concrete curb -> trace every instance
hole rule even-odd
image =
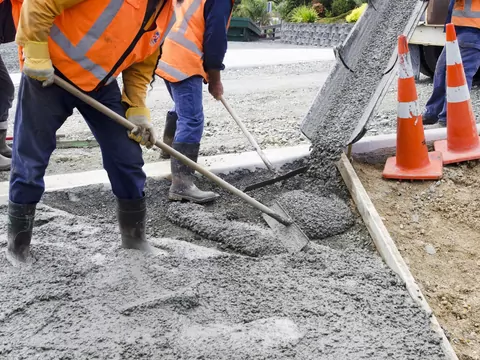
[[[413,300],[425,311],[430,318],[432,330],[440,336],[441,340],[441,346],[447,358],[451,360],[459,360],[432,310],[417,284],[407,265],[390,235],[375,207],[352,166],[344,153],[341,158],[337,165],[344,181],[347,186],[354,201],[371,236],[380,255],[388,266],[404,281],[408,292]]]
[[[226,174],[241,169],[246,169],[252,171],[258,168],[265,169],[265,165],[254,150],[249,152],[219,155],[199,158],[199,164],[216,174]],[[109,184],[109,180],[106,171],[102,169],[77,173],[60,174],[48,176],[44,177],[46,192],[61,190],[97,184]],[[306,157],[309,153],[309,144],[283,148],[269,149],[264,151],[271,163],[277,168],[289,163]],[[146,164],[143,169],[149,178],[167,178],[170,174],[170,161],[163,161],[159,162]],[[9,182],[0,182],[0,204],[7,203],[8,201]]]

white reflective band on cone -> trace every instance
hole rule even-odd
[[[470,100],[470,93],[468,87],[469,86],[465,84],[465,85],[457,87],[447,87],[447,102],[454,103],[459,103],[464,102]]]
[[[407,119],[420,116],[421,115],[420,108],[417,100],[412,102],[399,102],[398,104],[397,113],[397,117],[403,119]]]
[[[462,60],[459,47],[457,41],[452,41],[454,42],[446,42],[446,62],[447,66],[450,65],[462,64]]]
[[[411,61],[411,59],[408,52],[408,54],[403,54],[399,55],[398,75],[400,79],[404,79],[413,78],[414,76],[413,69]]]

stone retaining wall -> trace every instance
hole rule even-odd
[[[310,45],[322,47],[331,47],[340,45],[345,39],[355,24],[307,24],[285,23],[282,24],[281,39],[282,42],[290,44],[303,45]]]

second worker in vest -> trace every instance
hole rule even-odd
[[[173,21],[174,10],[172,0],[113,1],[109,0],[30,0],[22,2],[14,0],[15,6],[21,6],[16,42],[24,49],[23,70],[18,97],[17,111],[15,117],[13,151],[9,194],[7,259],[14,264],[32,261],[30,248],[36,205],[40,200],[44,191],[44,176],[50,157],[56,146],[56,133],[76,107],[83,116],[99,144],[102,153],[103,165],[108,174],[113,192],[117,199],[117,213],[123,248],[146,250],[150,249],[145,237],[146,209],[144,189],[146,177],[142,169],[144,165],[140,143],[149,147],[153,145],[155,136],[150,120],[150,113],[145,103],[148,85],[152,81],[160,52],[160,46]],[[52,85],[55,74],[62,77],[113,111],[126,118],[136,126],[131,132],[56,85]],[[123,77],[123,95],[120,90],[116,79],[121,73]]]
[[[204,125],[204,117],[202,95],[203,82],[208,83],[208,90],[213,97],[218,100],[223,94],[223,87],[220,73],[224,68],[223,62],[227,47],[227,30],[232,12],[233,0],[185,0],[175,6],[176,22],[168,35],[162,48],[162,55],[156,73],[165,80],[167,88],[174,102],[174,109],[168,112],[163,137],[163,141],[192,160],[197,162]],[[171,159],[172,184],[169,191],[169,200],[184,200],[200,203],[206,203],[215,200],[218,196],[215,192],[203,191],[197,188],[194,183],[194,170],[185,165],[176,159]],[[161,157],[169,158],[164,152]]]

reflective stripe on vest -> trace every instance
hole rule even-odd
[[[458,17],[467,18],[480,19],[480,0],[465,0],[463,10],[457,9],[454,8],[452,15]]]
[[[194,0],[190,6],[186,11],[183,19],[177,31],[172,31],[168,34],[167,39],[173,41],[194,53],[202,59],[203,57],[203,51],[197,47],[195,43],[188,39],[184,36],[188,28],[188,24],[192,17],[198,10],[202,4],[202,0]],[[165,73],[170,76],[180,81],[187,79],[190,75],[184,73],[172,66],[163,61],[160,60],[157,68]]]
[[[171,31],[168,35],[165,42],[161,59],[157,67],[156,74],[166,80],[172,82],[179,82],[196,75],[201,76],[208,81],[208,77],[204,69],[203,64],[204,55],[203,50],[203,40],[205,29],[205,21],[203,9],[206,0],[184,0],[185,2],[181,5],[177,5],[176,11],[179,15],[178,20]],[[230,24],[231,16],[231,12],[227,25],[227,30]],[[232,0],[232,9],[234,1]]]
[[[67,38],[55,24],[51,27],[50,35],[51,39],[73,60],[79,64],[83,69],[89,72],[101,82],[108,74],[108,71],[107,71],[89,59],[86,55],[87,53],[109,26],[120,10],[123,4],[123,0],[110,0],[110,2],[95,23],[83,37],[81,41],[76,46],[71,42]],[[107,84],[115,80],[113,76],[107,81]]]
[[[56,18],[49,35],[49,49],[53,64],[60,72],[81,89],[85,91],[92,91],[98,87],[112,83],[120,73],[135,63],[139,63],[158,51],[160,46],[165,39],[170,29],[175,23],[173,0],[160,0],[157,4],[158,13],[156,19],[151,18],[146,24],[147,0],[85,0],[78,4],[65,10]],[[77,19],[81,20],[77,25]]]

